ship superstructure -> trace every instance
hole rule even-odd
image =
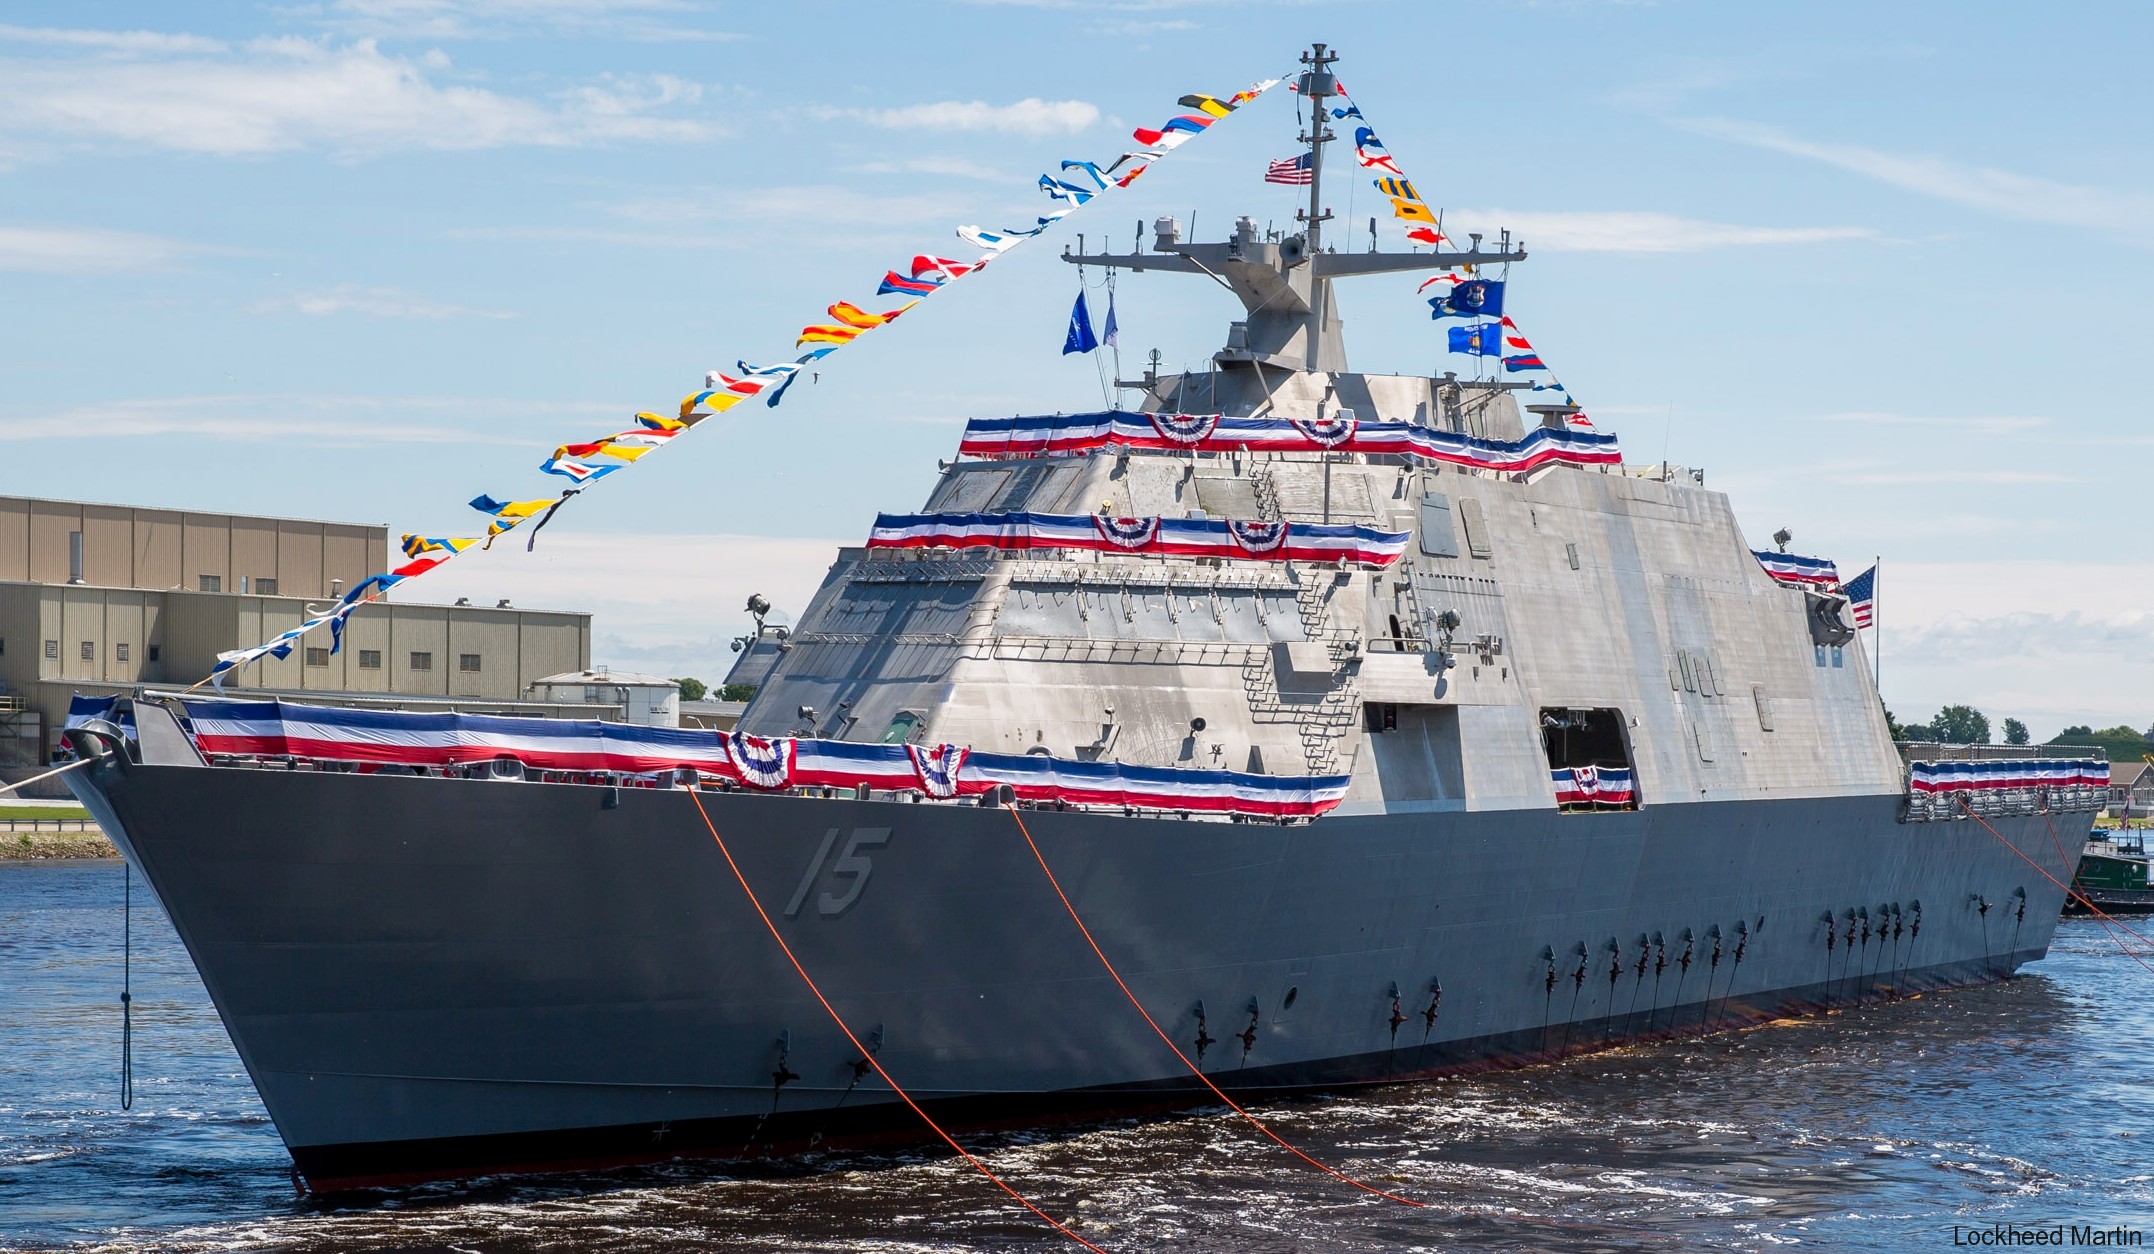
[[[1522,246],[1435,253],[1335,253],[1323,240],[1324,111],[1312,109],[1310,205],[1296,234],[1189,243],[1164,220],[1148,253],[1068,255],[1078,265],[1211,276],[1244,306],[1206,371],[1145,376],[1124,412],[978,420],[917,515],[880,517],[862,547],[843,550],[790,634],[755,637],[760,686],[736,736],[137,698],[133,727],[90,721],[75,787],[166,905],[300,1169],[318,1188],[691,1153],[758,1154],[917,1135],[918,1128],[764,934],[733,865],[876,1061],[955,1128],[1168,1107],[1205,1099],[1068,922],[1026,844],[1033,838],[1132,994],[1222,1087],[1257,1093],[1404,1080],[1999,978],[2045,953],[2070,866],[2044,834],[2052,813],[2100,804],[2091,766],[2018,762],[2011,776],[1910,770],[1898,760],[1841,596],[1770,574],[1698,470],[1628,464],[1567,405],[1521,406],[1515,383],[1352,371],[1331,286],[1342,277],[1518,263]],[[1318,106],[1334,87],[1321,45],[1298,86]]]

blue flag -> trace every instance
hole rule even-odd
[[[1063,350],[1064,355],[1093,352],[1100,344],[1094,334],[1084,293],[1080,291],[1073,308]]]
[[[1448,348],[1450,352],[1472,355],[1485,355],[1500,356],[1503,351],[1500,323],[1482,323],[1471,326],[1448,328]]]
[[[1503,314],[1503,294],[1505,283],[1499,280],[1471,280],[1457,283],[1449,294],[1432,298],[1428,301],[1434,319],[1449,317],[1497,317]]]
[[[1109,307],[1104,324],[1101,342],[1106,346],[1118,348],[1118,325],[1113,292],[1110,288],[1109,299]]]

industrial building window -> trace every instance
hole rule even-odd
[[[49,639],[44,642],[44,657],[49,660],[56,660],[58,656],[58,641],[54,639]]]
[[[154,663],[160,660],[161,651],[161,647],[156,645],[148,646],[147,661]]]
[[[422,652],[414,651],[409,654],[409,669],[416,671],[431,671],[433,663],[433,656],[431,652]]]
[[[94,661],[96,656],[95,642],[91,641],[81,641],[80,646],[80,656],[83,661]]]
[[[221,592],[222,586],[221,576],[204,574],[198,576],[198,586],[200,591],[213,593]]]
[[[327,667],[330,663],[330,650],[326,647],[306,647],[303,661],[307,667]]]
[[[459,654],[458,663],[459,671],[465,673],[477,673],[481,671],[481,655],[473,653]]]
[[[363,649],[358,651],[358,668],[369,670],[379,670],[382,666],[382,651]]]
[[[114,657],[117,662],[125,663],[130,660],[130,645],[126,643],[115,644]]]
[[[259,595],[268,596],[274,596],[278,594],[278,581],[274,578],[256,576],[254,580],[254,588]]]

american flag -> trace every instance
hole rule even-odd
[[[1854,625],[1859,629],[1871,627],[1873,621],[1878,567],[1874,566],[1847,583],[1843,589],[1849,600]]]
[[[1292,185],[1310,185],[1313,181],[1312,155],[1305,153],[1295,158],[1270,161],[1265,178],[1265,182]]]

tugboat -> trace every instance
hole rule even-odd
[[[1901,764],[1829,566],[1752,548],[1702,470],[1624,462],[1615,436],[1577,427],[1575,406],[1519,406],[1520,383],[1351,367],[1334,285],[1363,275],[1495,272],[1527,259],[1521,241],[1459,251],[1339,252],[1323,233],[1334,58],[1319,44],[1299,77],[1310,204],[1294,230],[1196,242],[1162,218],[1149,252],[1065,254],[1073,265],[1216,280],[1243,305],[1206,369],[1132,380],[1129,409],[975,420],[918,513],[868,518],[781,642],[735,732],[324,709],[224,695],[144,693],[68,733],[91,762],[69,780],[169,913],[303,1177],[318,1190],[703,1154],[735,1157],[926,1138],[906,1099],[953,1131],[1175,1109],[1215,1100],[1175,1052],[1230,1094],[1266,1096],[1405,1082],[2001,979],[2047,952],[2071,868],[2047,834],[2054,815],[2099,808],[2107,767],[2075,762]]]
[[[2154,914],[2154,878],[2150,878],[2150,862],[2143,833],[2136,831],[2095,829],[2088,836],[2063,910],[2066,915],[2091,914],[2095,909],[2107,914]]]

